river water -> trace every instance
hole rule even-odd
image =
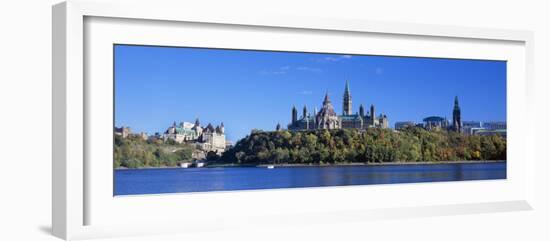
[[[497,163],[442,164],[414,165],[358,166],[299,167],[277,167],[273,169],[268,169],[264,167],[231,167],[209,168],[193,168],[185,169],[181,168],[159,169],[133,169],[115,170],[115,187],[114,195],[154,194],[165,193],[196,192],[231,190],[240,190],[286,188],[356,185],[429,182],[475,180],[506,179],[506,162]]]

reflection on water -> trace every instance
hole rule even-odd
[[[500,162],[498,163],[446,164],[428,165],[399,165],[377,166],[349,166],[327,167],[278,167],[274,169],[246,167],[182,169],[178,168],[167,169],[115,170],[115,195],[191,192],[198,192],[222,190],[239,190],[285,188],[380,184],[475,180],[506,179],[506,163]]]

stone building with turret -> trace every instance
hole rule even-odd
[[[204,129],[202,134],[199,140],[199,144],[202,150],[215,152],[219,154],[223,153],[226,147],[225,130],[223,122],[222,121],[221,125],[214,127],[209,123],[205,129]]]
[[[129,127],[125,127],[123,126],[119,128],[115,126],[114,129],[115,136],[116,135],[118,135],[122,137],[123,138],[127,138],[131,133],[131,131]]]
[[[165,132],[163,136],[165,141],[169,139],[173,140],[178,143],[180,143],[197,140],[202,134],[202,129],[200,125],[198,118],[194,124],[189,122],[182,122],[178,125],[174,121],[173,125],[168,128]]]
[[[365,113],[365,107],[361,104],[359,108],[359,111],[353,114],[351,93],[348,82],[346,82],[343,98],[342,114],[338,115],[335,111],[329,96],[327,92],[325,96],[320,111],[315,108],[313,113],[309,113],[306,106],[303,107],[302,116],[298,119],[296,107],[292,107],[291,122],[288,126],[288,130],[303,130],[326,129],[363,129],[375,127],[378,128],[388,128],[388,119],[384,113],[376,117],[374,104],[370,106],[370,112]]]
[[[177,126],[175,121],[173,125],[168,128],[163,135],[163,141],[172,140],[178,143],[188,142],[192,142],[196,143],[199,148],[205,151],[213,151],[219,154],[223,153],[226,147],[225,130],[223,122],[219,125],[215,127],[210,123],[205,127],[201,127],[200,124],[199,119],[196,119],[195,123],[186,122],[182,122]]]

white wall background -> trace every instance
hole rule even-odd
[[[233,0],[229,1],[188,1],[191,6],[207,9],[212,15],[226,10],[242,12],[261,10],[284,14],[311,16],[321,16],[422,23],[531,30],[535,32],[535,71],[537,99],[537,115],[531,117],[537,119],[537,144],[538,164],[535,211],[454,216],[325,225],[312,225],[304,224],[296,228],[252,230],[246,232],[230,230],[218,233],[202,233],[189,235],[136,237],[115,240],[335,240],[396,240],[400,239],[413,240],[549,240],[550,200],[550,179],[546,173],[550,171],[550,162],[545,154],[550,129],[547,124],[550,108],[549,60],[550,50],[550,7],[543,1],[462,0],[458,1],[425,0],[371,1],[360,0],[316,1],[279,0],[253,1]],[[51,5],[60,1],[44,0],[23,0],[19,1],[3,1],[0,5],[0,199],[0,240],[58,240],[50,234],[51,222],[51,20]]]

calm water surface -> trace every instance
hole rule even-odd
[[[278,167],[271,169],[256,167],[195,168],[185,169],[180,168],[166,169],[151,169],[115,170],[115,195],[146,194],[213,191],[226,190],[242,190],[284,188],[359,185],[427,182],[473,180],[506,179],[506,162],[495,163],[416,165],[362,166],[312,167]]]

